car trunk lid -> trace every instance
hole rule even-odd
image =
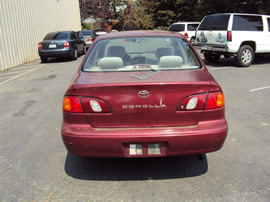
[[[64,40],[45,40],[47,41],[42,41],[42,49],[46,50],[50,50],[63,49],[64,47],[65,42],[68,42]]]
[[[101,128],[115,128],[138,127],[152,127],[175,126],[185,126],[196,125],[202,116],[203,110],[185,111],[177,111],[176,109],[180,102],[191,95],[204,93],[208,92],[211,84],[207,70],[197,70],[189,71],[183,70],[181,71],[168,71],[159,73],[141,80],[132,76],[130,72],[94,73],[86,73],[82,72],[78,80],[69,89],[66,95],[73,95],[80,96],[81,100],[86,97],[90,97],[104,101],[111,109],[111,113],[84,113],[92,127]],[[134,74],[138,76],[143,74],[147,75],[150,72],[135,72]],[[85,103],[89,105],[90,103]]]

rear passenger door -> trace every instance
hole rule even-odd
[[[83,49],[83,44],[84,44],[83,40],[79,39],[78,35],[74,32],[72,32],[71,39],[74,40],[75,44],[75,46],[76,46],[78,51],[81,53]]]

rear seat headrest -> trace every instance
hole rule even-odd
[[[99,62],[100,69],[101,68],[103,69],[112,68],[110,69],[114,68],[112,69],[117,68],[119,68],[123,66],[123,60],[119,57],[103,57],[105,58],[101,58]]]
[[[181,67],[183,63],[183,61],[182,57],[178,56],[163,56],[160,58],[159,67],[162,68],[174,68]]]

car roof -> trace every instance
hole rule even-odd
[[[137,31],[129,31],[115,32],[100,36],[97,38],[98,40],[105,39],[115,38],[132,37],[148,37],[152,36],[169,37],[182,37],[179,33],[164,31],[150,31],[141,30]]]
[[[268,16],[269,18],[270,15],[257,14],[243,13],[218,13],[214,14],[211,14],[207,16],[221,15],[245,15],[260,16]]]
[[[52,34],[65,33],[70,33],[74,31],[57,31],[55,32],[50,32],[47,34]]]
[[[200,24],[200,22],[176,22],[172,24],[192,24],[193,23]]]

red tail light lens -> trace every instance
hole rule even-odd
[[[70,47],[69,42],[68,41],[64,41],[64,48],[66,48]]]
[[[83,112],[80,101],[78,97],[70,96],[66,96],[65,98],[64,96],[63,105],[63,111],[68,112],[77,113],[81,113]]]
[[[86,97],[82,97],[81,100],[83,107],[85,113],[110,113],[112,111],[108,104],[107,104],[103,101],[99,99]]]
[[[223,93],[219,92],[215,92],[217,93],[209,93],[207,103],[205,108],[206,110],[211,109],[215,109],[219,108],[224,107],[225,103],[224,101],[224,97]]]
[[[184,33],[184,35],[187,39],[188,37],[188,33]]]
[[[41,50],[42,48],[42,43],[40,43],[42,42],[38,43],[38,49]]]
[[[199,94],[190,96],[183,100],[177,108],[177,111],[184,111],[199,110],[203,110],[205,105],[207,94],[208,93],[203,93],[205,94]]]
[[[186,98],[178,105],[176,110],[179,111],[186,111],[201,110],[205,109],[206,110],[217,109],[223,107],[224,107],[224,96],[222,92],[216,92],[212,93],[208,93],[208,97],[207,98],[207,93],[194,95],[190,96]]]
[[[233,32],[229,31],[227,33],[227,41],[232,41],[232,33]]]
[[[88,38],[88,41],[93,41],[91,42],[95,41],[91,38]]]

